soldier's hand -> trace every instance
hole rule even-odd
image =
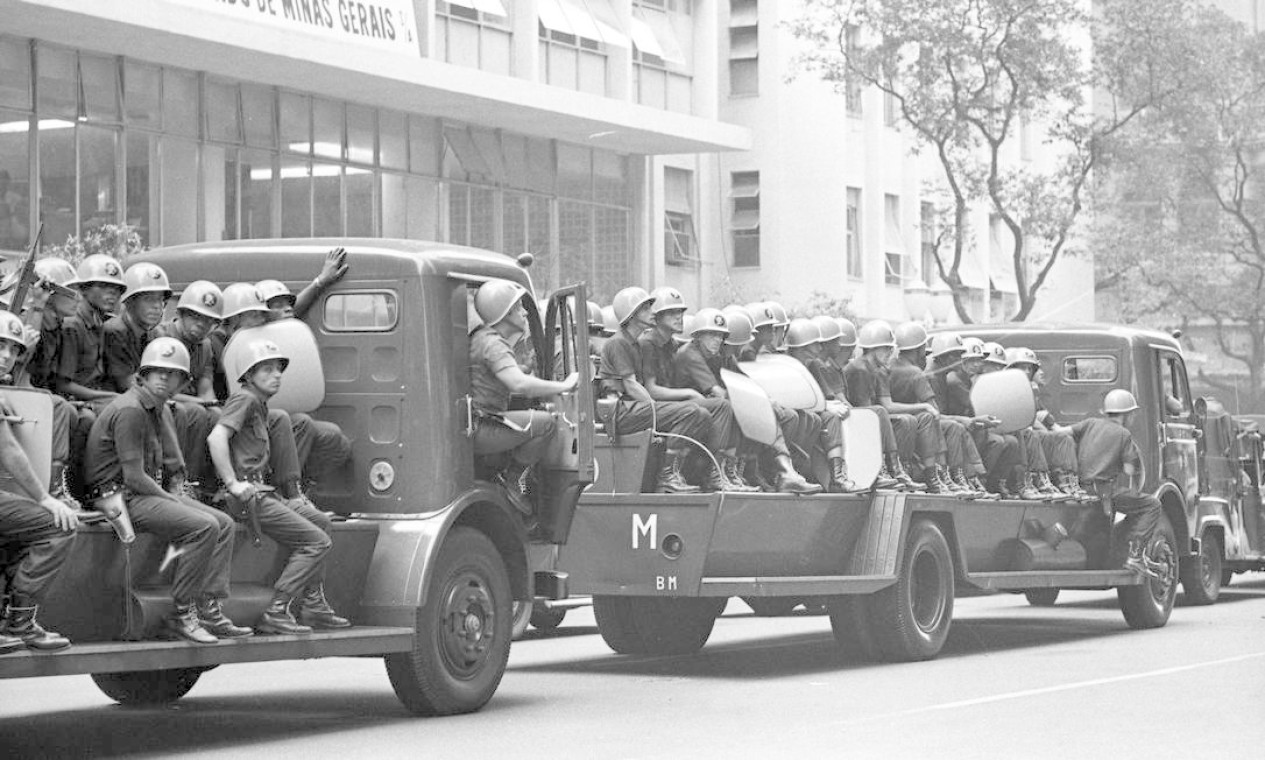
[[[183,476],[174,476],[168,479],[167,492],[178,497],[183,494],[185,479]]]
[[[686,396],[687,400],[696,401],[700,401],[706,398],[703,394],[693,389],[684,389],[686,392]]]
[[[579,376],[579,372],[571,372],[564,380],[560,381],[563,388],[559,393],[570,393],[575,391],[578,386]]]
[[[930,414],[937,419],[940,417],[940,412],[938,408],[933,404],[927,403],[922,404],[924,411]]]
[[[35,310],[42,310],[46,305],[52,294],[52,287],[47,279],[40,277],[29,289],[27,295],[28,308]]]
[[[322,287],[327,287],[339,281],[347,272],[349,267],[346,261],[347,254],[344,248],[338,246],[328,252],[321,272],[316,279]]]
[[[257,490],[253,484],[246,481],[236,481],[227,487],[232,496],[240,501],[245,502],[249,501],[256,496]]]
[[[74,511],[67,504],[47,494],[39,503],[44,508],[51,514],[57,527],[66,531],[73,530],[78,526],[79,522]]]

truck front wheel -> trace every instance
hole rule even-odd
[[[1185,594],[1185,603],[1194,606],[1209,605],[1215,603],[1221,591],[1223,570],[1223,557],[1220,539],[1215,533],[1207,533],[1200,543],[1200,551],[1198,555],[1181,564],[1181,581]]]
[[[510,649],[512,617],[512,599],[505,565],[492,542],[482,533],[471,528],[458,526],[442,541],[425,602],[417,611],[413,650],[385,656],[386,670],[398,698],[413,713],[426,716],[459,714],[477,711],[492,697],[504,673]]]
[[[938,654],[947,638],[951,624],[954,602],[954,568],[948,545],[939,527],[931,520],[919,519],[913,523],[906,538],[905,552],[895,584],[874,594],[863,607],[872,613],[870,628],[880,658],[890,661],[911,661],[931,659]]]
[[[1117,591],[1120,608],[1129,626],[1135,629],[1157,628],[1165,625],[1171,613],[1177,591],[1178,569],[1175,534],[1167,516],[1161,516],[1160,521],[1146,550],[1146,555],[1157,567],[1158,577],[1149,578],[1139,585],[1118,587]]]
[[[671,655],[692,653],[700,649],[710,636],[716,618],[724,606],[725,600],[708,598],[595,596],[593,600],[595,618],[603,639],[612,650],[621,654],[640,654]]]
[[[181,698],[190,691],[206,668],[194,667],[159,670],[104,673],[91,674],[93,681],[104,694],[124,706],[144,706],[168,704]]]

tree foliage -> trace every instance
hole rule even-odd
[[[124,224],[106,224],[92,229],[79,236],[70,236],[62,243],[42,246],[40,258],[53,257],[63,258],[75,266],[87,256],[97,254],[107,254],[125,263],[128,257],[144,249],[144,245],[134,227]]]
[[[959,319],[970,322],[964,303],[969,288],[962,278],[962,263],[972,246],[969,223],[970,210],[982,206],[1009,231],[1009,260],[1018,293],[1018,308],[1011,318],[1022,321],[1032,312],[1039,292],[1059,258],[1075,254],[1076,223],[1090,202],[1091,177],[1110,153],[1108,148],[1139,116],[1174,94],[1174,81],[1189,53],[1181,28],[1186,0],[1102,0],[1091,15],[1080,0],[806,0],[806,12],[793,26],[794,33],[809,45],[799,64],[844,92],[859,83],[878,89],[892,100],[899,127],[913,135],[919,148],[933,154],[941,174],[931,192],[942,222],[935,258],[938,275],[952,288]],[[1015,160],[1028,128],[1038,128],[1054,161],[1044,165]]]

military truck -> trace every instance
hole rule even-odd
[[[1162,489],[1167,511],[1145,553],[1157,569],[1154,577],[1121,569],[1126,550],[1119,528],[1099,502],[966,500],[953,496],[895,492],[812,495],[725,493],[678,495],[645,493],[661,446],[651,431],[616,437],[601,432],[596,438],[597,481],[578,503],[567,543],[560,550],[559,567],[569,573],[571,592],[593,595],[595,617],[605,642],[617,653],[685,654],[703,647],[729,597],[740,596],[753,607],[786,608],[795,600],[824,601],[838,642],[871,658],[901,661],[928,659],[937,655],[949,634],[956,596],[1001,591],[1024,593],[1032,599],[1048,598],[1062,588],[1115,589],[1126,623],[1135,629],[1165,626],[1177,592],[1179,555],[1192,553],[1185,512],[1173,508],[1177,483]],[[1066,402],[1049,406],[1085,414],[1098,408],[1103,394],[1112,387],[1130,387],[1134,360],[1124,347],[1149,341],[1152,336],[1104,329],[1064,330],[1052,345],[1030,340],[1021,326],[972,333],[1036,348],[1053,367],[1070,356],[1072,368],[1105,379],[1095,385],[1070,383]],[[1178,429],[1166,430],[1167,456],[1178,457]],[[1156,374],[1154,393],[1138,395],[1141,403],[1154,403],[1160,388]],[[849,441],[848,458],[860,453]],[[1020,387],[1031,399],[1026,377]],[[1164,358],[1181,361],[1177,352]]]
[[[276,277],[297,293],[320,271],[326,252],[337,245],[348,249],[349,274],[322,297],[306,318],[320,358],[307,357],[324,371],[316,417],[336,422],[353,441],[351,462],[343,471],[323,473],[310,497],[320,506],[337,514],[325,588],[334,607],[352,619],[355,627],[303,636],[256,636],[205,646],[153,639],[169,607],[171,553],[167,544],[142,534],[128,547],[102,521],[81,526],[74,552],[40,614],[45,624],[73,639],[73,648],[55,653],[18,653],[0,657],[0,679],[88,673],[105,694],[124,704],[168,703],[188,693],[203,672],[224,664],[339,656],[382,657],[395,694],[410,711],[426,716],[476,711],[492,697],[504,672],[511,640],[511,602],[566,597],[565,578],[552,569],[552,551],[567,535],[576,500],[592,477],[589,363],[576,349],[575,304],[585,305],[584,287],[566,288],[548,299],[548,329],[536,304],[525,298],[530,325],[526,354],[548,358],[561,346],[560,372],[582,372],[577,392],[550,403],[561,433],[538,470],[535,514],[525,516],[476,464],[470,441],[471,414],[468,345],[471,294],[485,280],[502,277],[530,288],[527,261],[473,249],[413,241],[329,239],[207,243],[148,251],[132,260],[160,263],[177,292],[193,280],[208,279],[222,284]],[[279,566],[277,547],[267,540],[255,547],[243,529],[237,536],[227,614],[240,624],[255,621],[265,607]],[[311,383],[313,378],[287,373],[284,384]],[[553,360],[536,364],[554,372]],[[5,389],[7,395],[38,392]]]

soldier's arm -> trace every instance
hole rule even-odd
[[[349,268],[346,262],[346,250],[339,247],[329,251],[320,274],[296,296],[294,307],[294,316],[302,321],[323,293],[339,281],[345,275]]]
[[[62,502],[52,497],[36,475],[26,454],[12,434],[8,421],[0,420],[0,465],[26,495],[50,513],[58,527],[64,530],[74,529],[79,523],[72,509]],[[0,399],[0,412],[7,416],[12,416],[12,409]]]

